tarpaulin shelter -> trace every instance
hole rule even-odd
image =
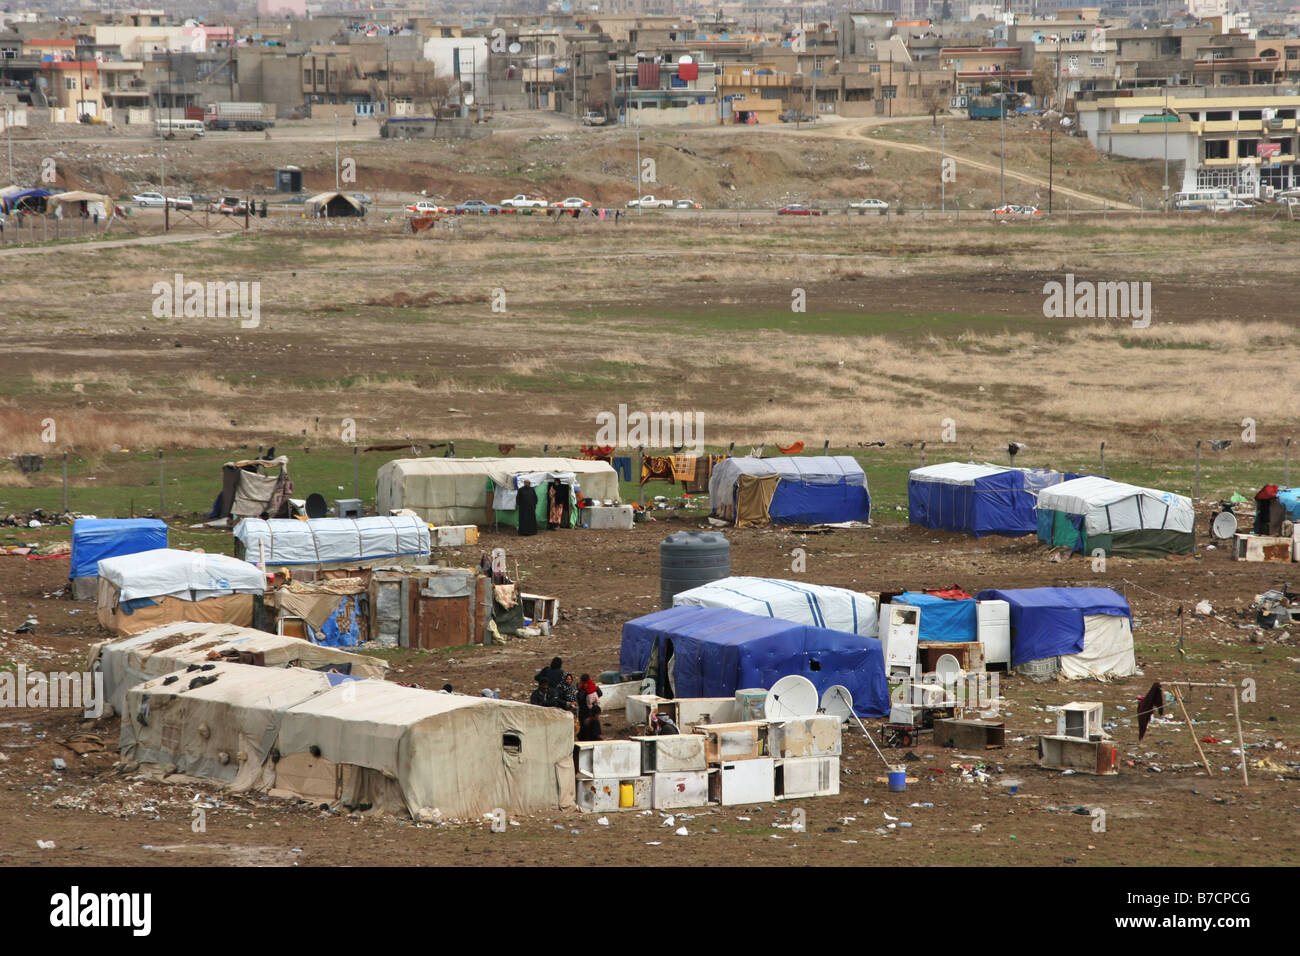
[[[0,211],[8,212],[18,208],[38,212],[43,212],[46,204],[44,200],[52,194],[49,190],[36,188],[32,189],[20,189],[0,196]]]
[[[1131,611],[1128,601],[1115,591],[1104,588],[1034,588],[1005,590],[992,589],[980,591],[976,600],[1003,600],[1009,604],[1012,645],[1012,662],[1015,666],[1059,656],[1062,675],[1071,679],[1125,677],[1136,673]]]
[[[673,595],[673,606],[723,607],[751,614],[873,637],[878,635],[878,610],[876,600],[867,594],[842,588],[777,579],[737,576],[719,579]]]
[[[987,464],[947,462],[914,469],[909,473],[908,488],[909,523],[925,527],[974,535],[978,538],[987,535],[1019,536],[1036,533],[1037,527],[1035,507],[1038,492],[1043,488],[1073,477],[1053,471],[1001,467]]]
[[[306,205],[312,216],[326,218],[355,217],[365,216],[365,208],[363,203],[355,197],[339,192],[330,191],[315,195],[306,201]]]
[[[115,519],[79,518],[74,521],[71,532],[70,583],[74,600],[90,600],[95,598],[98,585],[98,564],[101,559],[168,547],[168,529],[165,521],[149,518]]]
[[[254,566],[225,555],[169,549],[158,549],[104,559],[98,565],[97,615],[100,624],[108,630],[121,634],[135,634],[156,626],[184,621],[235,624],[247,627],[253,623],[254,596],[260,597],[265,589],[265,576]]]
[[[395,515],[358,518],[277,519],[245,518],[236,525],[233,534],[237,544],[236,555],[252,563],[265,562],[265,568],[288,566],[339,567],[367,567],[428,561],[431,549],[429,528],[425,521],[413,515]]]
[[[252,459],[225,463],[222,468],[222,488],[210,518],[289,517],[292,511],[290,501],[293,485],[289,476],[287,455],[271,459]],[[278,474],[266,474],[268,468],[278,468]]]
[[[838,683],[851,691],[855,712],[861,717],[880,717],[889,714],[890,703],[881,642],[876,638],[748,614],[726,608],[676,606],[624,623],[619,668],[625,672],[643,671],[655,677],[661,696],[694,697],[727,697],[744,688],[769,688],[781,677],[796,673],[809,679],[821,693]]]
[[[194,675],[182,674],[169,685],[160,677],[128,689],[122,724],[122,757],[152,769],[173,767],[185,776],[220,780],[235,790],[267,790],[273,795],[384,812],[405,811],[417,819],[476,817],[499,807],[516,814],[566,809],[574,804],[573,717],[565,711],[513,702],[405,688],[394,684],[296,668],[275,669],[220,663],[199,675],[212,681],[190,688]]]
[[[193,664],[202,665],[216,660],[279,668],[294,666],[312,669],[330,668],[355,676],[384,679],[389,669],[388,661],[317,645],[297,638],[228,624],[182,622],[154,628],[136,635],[97,643],[91,647],[87,668],[103,671],[105,700],[114,706],[118,714],[123,713],[126,689],[152,678],[181,671]]]
[[[517,516],[504,499],[494,501],[496,490],[512,491],[517,489],[516,476],[558,473],[573,474],[576,486],[586,498],[619,501],[620,493],[617,473],[609,462],[564,458],[446,458],[395,459],[382,465],[377,473],[376,492],[377,510],[382,514],[406,508],[433,525],[489,524],[500,523],[517,525]],[[538,489],[538,516],[545,528],[545,487]],[[576,508],[571,508],[572,521],[576,521]]]
[[[918,641],[972,642],[978,640],[977,609],[975,599],[949,599],[925,593],[915,592],[905,592],[893,598],[892,603],[909,605],[921,608]]]
[[[1053,546],[1062,546],[1090,554],[1099,549],[1106,554],[1155,556],[1193,552],[1195,511],[1190,499],[1177,494],[1126,484],[1095,476],[1084,476],[1039,491],[1037,509],[1038,539]]]
[[[710,479],[709,492],[715,516],[742,526],[769,522],[781,524],[820,524],[870,520],[870,500],[865,473],[856,460],[849,456],[792,457],[775,458],[731,457],[717,464]]]
[[[1254,497],[1256,510],[1253,528],[1254,533],[1264,535],[1280,536],[1284,533],[1282,526],[1284,521],[1300,522],[1300,488],[1286,488],[1271,484],[1261,489]]]

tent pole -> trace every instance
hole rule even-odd
[[[165,513],[165,485],[164,462],[164,454],[160,450],[158,454],[159,472],[159,486],[160,504],[159,517],[162,518]]]
[[[1193,741],[1209,776],[1213,777],[1213,774],[1210,763],[1206,757],[1197,737],[1188,713],[1183,702],[1181,693],[1176,685],[1173,690],[1175,698],[1178,703],[1186,722]]]
[[[1199,501],[1200,495],[1200,454],[1201,440],[1197,440],[1195,448],[1195,473],[1193,498]]]
[[[69,512],[68,493],[67,451],[64,451],[62,458],[62,509],[65,514]]]
[[[1239,710],[1238,693],[1236,687],[1232,687],[1234,716],[1241,757],[1241,768],[1244,785],[1249,786],[1247,766],[1248,761],[1247,752],[1241,725]]]

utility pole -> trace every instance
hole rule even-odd
[[[1005,188],[1005,119],[1007,103],[1006,98],[1004,68],[1005,64],[998,64],[999,77],[1000,133],[1000,152],[999,161],[1001,206],[1005,207],[1006,203]]]
[[[1049,215],[1052,211],[1053,201],[1054,145],[1054,131],[1056,123],[1056,119],[1054,115],[1049,114],[1049,194],[1048,208]]]
[[[335,114],[334,134],[335,144],[335,191],[338,192],[340,187],[339,142],[338,136],[339,134],[339,118],[336,109]]]
[[[946,186],[945,163],[945,147],[946,125],[941,126],[941,212],[946,212]]]
[[[12,138],[13,112],[13,107],[5,106],[6,128],[8,143],[8,153],[9,183],[14,183],[13,159]]]
[[[635,127],[636,145],[636,197],[639,201],[641,197],[642,181],[642,170],[639,139],[640,120],[638,108]],[[642,204],[638,201],[637,208],[638,216],[642,211]]]
[[[1168,89],[1166,84],[1163,91],[1164,99],[1164,106],[1162,112],[1162,121],[1164,137],[1164,174],[1163,197],[1164,210],[1168,212],[1169,188],[1169,166],[1168,143]]]

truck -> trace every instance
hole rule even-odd
[[[498,204],[504,208],[547,208],[548,202],[544,197],[519,194],[511,198],[503,200]]]
[[[257,102],[218,102],[207,105],[204,115],[204,124],[208,130],[228,130],[261,131],[275,124],[275,108],[273,104],[265,104]]]
[[[991,96],[970,98],[967,109],[969,119],[976,120],[986,119],[995,120],[1001,119],[1005,111],[1009,112],[1014,107],[1013,103],[1004,101],[1001,97],[995,94]]]
[[[657,199],[652,195],[647,195],[627,202],[627,208],[653,209],[657,208],[664,209],[671,209],[674,205],[673,200],[669,199]]]

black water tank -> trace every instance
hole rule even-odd
[[[672,607],[673,595],[710,582],[730,576],[730,543],[720,532],[675,532],[660,543],[661,571],[661,608]]]

